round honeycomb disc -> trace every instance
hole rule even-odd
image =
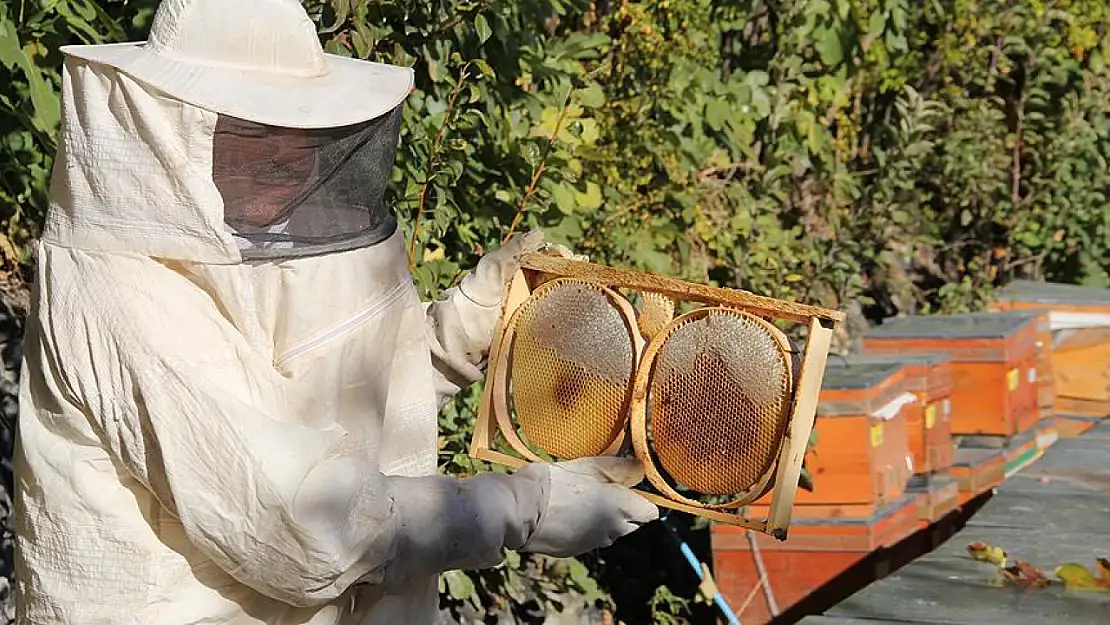
[[[522,304],[514,319],[510,372],[511,395],[517,423],[531,444],[556,458],[569,459],[600,455],[622,436],[626,425],[629,391],[636,360],[630,325],[625,313],[615,302],[616,294],[598,285],[574,280],[559,280],[544,285]]]
[[[655,358],[650,385],[650,430],[653,450],[663,468],[682,485],[706,495],[739,495],[759,486],[777,459],[788,422],[792,393],[792,370],[788,345],[772,326],[746,313],[722,308],[703,309],[700,314],[678,320],[667,331]]]

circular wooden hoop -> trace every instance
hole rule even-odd
[[[580,284],[599,289],[617,309],[623,321],[632,344],[632,373],[636,373],[645,343],[638,331],[634,310],[630,303],[618,293],[602,285],[590,281],[570,278],[557,278],[543,283],[532,292],[526,300],[516,307],[506,324],[499,348],[499,360],[494,368],[492,383],[494,387],[492,393],[493,410],[499,429],[510,447],[532,462],[545,461],[530,449],[518,435],[509,405],[509,387],[508,383],[513,340],[520,313],[531,300],[563,284]],[[620,433],[600,455],[611,456],[618,454],[627,444],[629,436],[627,424],[627,409],[630,402],[631,388],[626,391],[624,406],[626,411],[625,424]]]
[[[677,317],[664,327],[647,346],[641,359],[633,387],[630,411],[632,441],[636,455],[640,458],[649,482],[666,497],[687,505],[703,509],[726,509],[735,508],[752,502],[767,492],[769,482],[775,473],[778,461],[773,462],[764,475],[745,493],[737,494],[733,500],[718,504],[708,504],[683,496],[667,483],[653,459],[647,437],[647,413],[648,393],[654,373],[657,356],[672,332],[689,321],[723,313],[741,316],[757,322],[774,338],[783,354],[791,354],[791,347],[786,337],[780,330],[764,319],[741,310],[720,306],[714,306],[695,309]],[[785,360],[788,396],[794,395],[793,363],[787,356]],[[793,402],[784,402],[783,415],[789,418]],[[776,456],[781,454],[781,447],[786,437],[780,443]]]

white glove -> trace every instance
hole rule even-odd
[[[384,588],[402,587],[415,577],[461,568],[473,569],[493,567],[502,561],[504,548],[561,557],[570,557],[611,545],[614,541],[658,517],[658,508],[628,488],[643,479],[643,470],[637,460],[605,457],[564,462],[531,464],[511,475],[488,473],[464,479],[441,476],[387,478],[386,486],[392,517],[388,526],[378,533],[368,554],[380,564],[375,581]]]
[[[500,303],[508,282],[520,267],[520,258],[527,253],[541,252],[575,260],[585,261],[588,257],[575,254],[564,246],[546,241],[543,232],[538,230],[523,234],[515,235],[499,248],[483,256],[479,261],[473,272],[460,283],[459,288],[465,296],[481,306],[488,307],[496,306]]]
[[[514,236],[499,248],[484,255],[479,261],[473,272],[464,278],[459,286],[459,290],[468,298],[483,307],[494,307],[500,303],[508,282],[520,267],[520,257],[527,253],[539,251],[545,246],[544,234],[540,230]]]
[[[531,464],[520,470],[517,475],[547,482],[548,486],[546,505],[532,534],[519,550],[557,557],[571,557],[608,546],[621,537],[658,518],[658,508],[630,489],[645,477],[642,467],[638,460],[609,457],[596,457],[551,464]]]

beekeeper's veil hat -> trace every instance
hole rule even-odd
[[[193,230],[221,227],[237,239],[232,245],[224,232],[211,232],[227,249],[184,260],[236,262],[242,258],[288,257],[338,251],[377,243],[394,233],[396,222],[382,204],[400,131],[400,105],[413,88],[412,69],[363,61],[324,53],[312,21],[297,0],[163,0],[146,42],[63,47],[68,63],[81,63],[91,73],[108,68],[140,84],[146,94],[185,104],[177,120],[163,103],[158,115],[144,115],[143,102],[134,101],[116,79],[105,78],[100,94],[95,80],[82,79],[79,85],[70,85],[75,100],[93,101],[100,97],[119,101],[115,111],[133,110],[135,119],[91,120],[77,126],[87,141],[100,141],[98,157],[112,163],[112,123],[127,127],[118,130],[149,137],[149,145],[172,146],[172,132],[195,138],[188,124],[214,121],[211,152],[182,144],[180,152],[195,162],[197,153],[211,154],[212,163],[167,164],[166,154],[156,155],[178,187],[189,187],[189,199],[211,197],[217,209],[200,202],[201,218]],[[166,203],[155,188],[130,181],[131,193],[147,193],[130,204]],[[182,256],[173,243],[152,241],[154,256]],[[68,241],[76,247],[103,247],[103,237],[85,236],[83,241]],[[82,237],[82,224],[67,223],[58,237]],[[67,103],[67,119],[81,119],[81,101]],[[81,207],[63,206],[60,212],[81,221]],[[194,108],[209,113],[203,121],[189,118],[186,110]],[[120,206],[122,183],[108,195]],[[76,163],[76,170],[96,169],[96,163]],[[197,169],[203,170],[213,180],[197,181]],[[206,195],[202,186],[214,183],[216,192]],[[83,182],[70,179],[79,197]],[[85,195],[98,195],[93,184]],[[54,193],[65,204],[66,193]],[[64,168],[67,154],[58,155]],[[104,172],[123,177],[127,172]]]

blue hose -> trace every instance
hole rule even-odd
[[[677,531],[669,524],[667,515],[663,515],[660,520],[671,536],[678,544],[683,555],[700,580],[704,580],[702,565],[686,542],[679,536]],[[718,590],[714,594],[713,600],[718,608],[726,618],[730,625],[742,625],[740,621],[734,613],[725,599]]]

